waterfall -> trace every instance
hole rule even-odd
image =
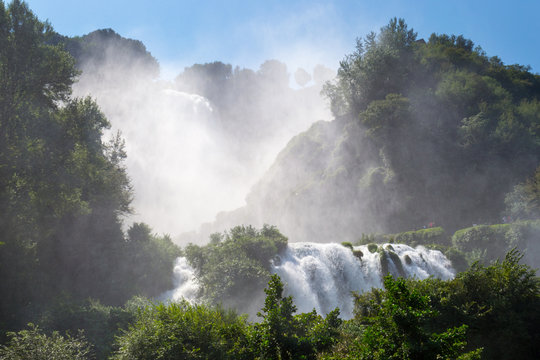
[[[200,287],[197,282],[194,269],[189,264],[185,257],[178,257],[176,260],[173,272],[175,289],[166,292],[159,297],[161,301],[178,301],[184,299],[190,302],[196,302]]]
[[[410,277],[422,279],[432,276],[443,279],[450,279],[455,275],[450,262],[440,251],[429,250],[422,247],[412,248],[406,245],[398,244],[387,244],[379,245],[370,251],[367,246],[356,246],[352,249],[333,243],[326,244],[312,243],[290,243],[286,251],[274,263],[274,272],[279,275],[284,283],[287,294],[292,295],[299,312],[308,312],[314,309],[321,314],[325,314],[339,306],[342,318],[352,318],[353,311],[352,291],[361,292],[369,291],[372,287],[381,288],[383,277],[388,272],[395,276]]]
[[[348,319],[353,316],[353,300],[351,292],[363,292],[382,287],[383,276],[389,273],[396,276],[424,279],[431,276],[445,280],[453,278],[455,274],[450,261],[439,251],[427,249],[421,246],[414,248],[401,244],[378,244],[355,246],[351,248],[335,243],[325,244],[301,242],[297,243],[289,243],[287,249],[273,260],[272,271],[280,276],[285,286],[285,295],[291,295],[299,312],[309,312],[314,309],[320,314],[325,314],[339,306],[342,318]],[[176,301],[182,298],[192,301],[196,301],[199,288],[194,272],[184,257],[177,259],[174,271],[176,288],[162,295],[162,299]]]

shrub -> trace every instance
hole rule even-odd
[[[117,360],[132,359],[144,360],[163,359],[252,359],[248,345],[247,330],[248,326],[245,318],[237,315],[233,311],[210,307],[203,305],[192,305],[184,301],[177,303],[152,305],[141,311],[136,322],[117,339],[118,350],[112,358]]]
[[[0,359],[5,360],[85,360],[91,358],[91,347],[86,341],[81,332],[75,337],[71,337],[70,335],[62,336],[56,331],[49,336],[45,335],[38,327],[30,323],[28,325],[29,329],[20,331],[16,333],[11,332],[7,334],[10,339],[7,344],[0,346]]]
[[[399,243],[406,244],[413,247],[420,245],[436,244],[443,245],[449,244],[449,240],[445,233],[444,229],[440,227],[434,227],[436,228],[420,229],[422,230],[404,232],[388,236],[394,239],[395,243]]]
[[[540,221],[528,221],[509,224],[486,225],[482,225],[459,230],[452,237],[452,243],[455,248],[463,253],[468,260],[470,265],[474,260],[479,260],[485,263],[504,258],[505,254],[512,249],[516,248],[525,253],[525,262],[532,265],[537,264],[539,260],[536,255],[540,245],[536,240],[540,234]]]
[[[69,298],[61,298],[44,313],[40,322],[41,326],[46,330],[52,330],[76,332],[80,329],[83,330],[86,338],[94,347],[97,358],[102,359],[106,358],[112,351],[115,336],[119,335],[121,329],[127,329],[128,325],[134,321],[139,307],[131,305],[138,299],[131,300],[123,307],[116,307],[103,305],[98,300],[89,300],[82,302],[76,302]],[[143,307],[148,303],[143,303],[139,305]]]

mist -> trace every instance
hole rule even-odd
[[[250,188],[262,176],[291,137],[308,128],[314,121],[331,119],[330,110],[320,94],[324,82],[333,76],[333,71],[323,66],[318,66],[312,71],[302,70],[301,87],[291,75],[294,70],[275,60],[264,62],[258,70],[245,69],[222,63],[200,64],[185,68],[175,79],[165,80],[159,78],[159,66],[140,42],[124,39],[108,29],[86,35],[88,41],[98,45],[99,51],[81,52],[77,62],[82,73],[73,88],[75,97],[90,96],[95,99],[112,125],[105,137],[112,137],[119,131],[125,140],[125,149],[128,155],[125,165],[134,189],[133,214],[125,222],[147,222],[156,232],[169,234],[176,238],[182,233],[196,231],[201,223],[213,221],[217,213],[241,207]]]
[[[527,115],[537,106],[532,93],[497,82],[499,74],[494,72],[491,79],[480,79],[470,70],[437,72],[436,52],[448,48],[456,48],[475,62],[506,71],[514,69],[476,49],[472,41],[461,37],[433,34],[429,40],[418,39],[402,20],[393,19],[379,34],[358,42],[356,52],[346,56],[334,81],[335,72],[321,65],[308,69],[290,69],[278,60],[264,61],[256,71],[217,61],[185,67],[173,80],[159,80],[159,66],[141,42],[122,38],[110,30],[97,31],[86,36],[92,50],[79,52],[79,66],[83,71],[75,90],[75,95],[94,97],[112,124],[110,136],[120,130],[126,141],[127,169],[133,185],[135,214],[127,221],[145,221],[158,232],[171,234],[178,244],[207,243],[211,233],[221,233],[238,225],[275,225],[293,242],[356,242],[366,233],[388,234],[420,229],[429,224],[441,225],[448,233],[477,224],[496,224],[504,213],[504,196],[533,172],[538,157],[534,150],[534,117]],[[505,107],[531,129],[528,135],[515,130],[503,111]],[[524,67],[519,76],[537,81]],[[452,57],[444,69],[453,69]],[[401,44],[396,46],[394,37],[399,35]],[[489,93],[489,104],[482,100]],[[513,160],[521,153],[519,163]]]

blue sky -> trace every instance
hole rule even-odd
[[[194,0],[177,1],[167,0],[28,0],[31,9],[43,20],[48,19],[58,32],[68,36],[83,35],[96,29],[112,28],[123,36],[141,40],[159,61],[165,78],[175,76],[184,66],[218,60],[240,66],[255,69],[266,59],[277,59],[287,63],[291,72],[301,66],[310,71],[317,62],[336,69],[344,55],[353,51],[356,38],[364,36],[371,31],[377,31],[393,17],[402,17],[418,34],[419,38],[428,38],[431,33],[462,34],[482,47],[489,56],[497,55],[507,64],[531,65],[533,72],[540,73],[540,0],[501,1],[497,0],[456,0],[448,1],[430,0],[408,1],[391,0],[367,1],[248,0],[244,1]]]

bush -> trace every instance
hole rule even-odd
[[[420,229],[422,230],[404,232],[388,236],[394,238],[395,243],[399,243],[406,244],[410,246],[415,247],[419,245],[425,245],[434,244],[445,245],[449,244],[449,240],[445,233],[444,229],[440,227],[434,227],[436,228]]]
[[[253,359],[249,351],[248,340],[248,326],[245,318],[237,316],[236,313],[219,308],[213,308],[203,305],[192,305],[184,301],[177,303],[152,305],[141,311],[136,322],[117,339],[118,350],[112,358],[117,360],[132,359],[142,360],[165,359]]]
[[[520,264],[521,255],[516,251],[510,251],[503,260],[488,266],[476,263],[466,271],[460,273],[452,280],[427,279],[422,281],[406,280],[409,286],[430,299],[430,307],[438,314],[429,325],[438,331],[445,328],[458,326],[465,324],[469,326],[467,337],[468,349],[484,348],[482,359],[537,359],[540,352],[540,295],[540,282],[534,271],[530,267]]]
[[[464,253],[454,247],[449,247],[445,252],[444,250],[444,254],[451,262],[453,267],[457,272],[461,272],[467,270],[469,266],[469,265]]]
[[[481,225],[459,230],[452,237],[452,243],[455,248],[465,254],[468,259],[470,265],[474,260],[479,260],[486,264],[498,259],[502,259],[508,251],[514,248],[518,249],[526,254],[525,259],[526,263],[534,266],[538,264],[540,259],[536,255],[540,249],[540,243],[536,240],[540,234],[540,221],[529,221],[509,224],[485,225]]]
[[[366,245],[372,243],[380,243],[388,241],[388,240],[384,235],[378,234],[366,234],[362,233],[361,237],[357,242],[358,245]]]
[[[335,347],[333,354],[323,359],[363,359],[367,360],[406,359],[464,359],[463,355],[468,353],[469,359],[480,359],[480,349],[472,353],[465,348],[467,325],[450,326],[444,325],[439,329],[432,324],[438,322],[438,313],[430,303],[431,297],[424,294],[414,286],[418,281],[401,279],[395,279],[389,275],[384,278],[384,289],[374,289],[370,292],[361,295],[355,294],[355,318],[351,320],[347,331],[353,330],[355,341],[348,341],[346,334],[344,343]]]
[[[54,331],[52,330],[63,331],[76,332],[82,329],[87,339],[94,347],[97,358],[102,359],[106,358],[112,352],[115,336],[119,335],[121,329],[127,329],[128,325],[134,321],[139,307],[131,305],[138,299],[131,300],[123,307],[106,306],[95,300],[89,300],[82,302],[76,302],[68,298],[64,298],[57,301],[42,317],[40,324],[45,330]],[[142,307],[147,306],[143,302]]]
[[[91,348],[84,338],[81,332],[75,338],[68,335],[64,337],[55,331],[49,336],[45,335],[38,327],[30,323],[27,330],[23,330],[16,333],[10,332],[7,336],[11,338],[7,344],[0,346],[0,359],[5,360],[78,360],[92,359]]]

